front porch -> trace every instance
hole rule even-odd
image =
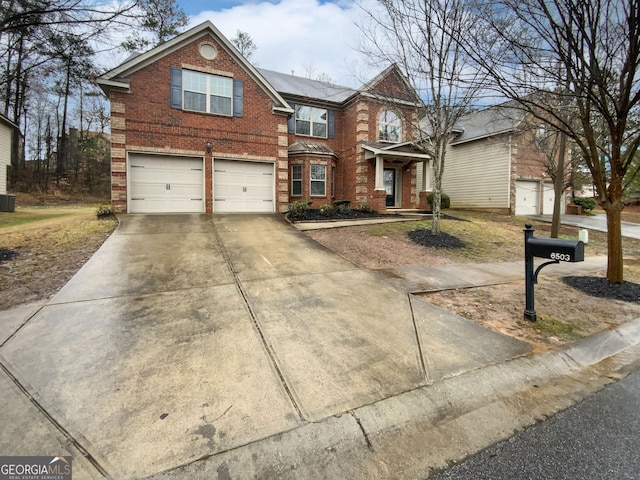
[[[365,159],[373,163],[375,172],[374,189],[371,199],[371,208],[381,212],[402,209],[428,209],[427,196],[430,191],[431,178],[430,173],[429,155],[425,154],[411,142],[399,144],[392,144],[368,142],[363,144],[365,155]],[[418,176],[420,176],[422,189],[418,191]]]

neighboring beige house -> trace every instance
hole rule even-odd
[[[0,195],[3,195],[7,193],[7,188],[8,170],[11,164],[12,135],[17,128],[17,126],[7,118],[0,113]]]
[[[475,112],[464,117],[459,123],[459,132],[450,144],[446,155],[443,179],[443,191],[450,196],[452,208],[474,209],[520,215],[551,214],[555,197],[553,183],[546,172],[544,163],[545,155],[535,147],[530,137],[536,133],[523,130],[524,113],[512,110],[507,113],[507,109],[497,106]],[[564,200],[562,204],[564,214]]]

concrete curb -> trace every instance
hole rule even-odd
[[[444,468],[472,453],[488,446],[573,404],[600,389],[620,376],[629,363],[640,361],[640,317],[614,330],[603,332],[576,342],[565,348],[516,358],[503,363],[472,371],[313,423],[308,423],[289,431],[156,475],[150,478],[291,478],[301,479],[330,478],[426,478],[432,471]]]

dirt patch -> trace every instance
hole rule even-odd
[[[530,343],[536,351],[541,351],[605,330],[612,329],[628,321],[640,317],[640,303],[598,298],[571,287],[558,278],[542,276],[535,287],[537,322],[532,322],[524,319],[525,299],[525,286],[523,281],[500,285],[466,289],[452,290],[420,295],[425,300],[489,328]],[[600,281],[605,272],[597,272],[592,278]]]
[[[16,305],[50,298],[75,274],[109,236],[117,224],[117,220],[113,218],[98,220],[95,215],[95,209],[91,208],[37,210],[34,214],[35,220],[23,224],[7,227],[10,222],[15,222],[18,216],[24,216],[23,220],[30,220],[23,210],[17,211],[15,215],[8,213],[0,214],[0,251],[12,251],[11,258],[7,258],[0,262],[0,310],[8,309]]]
[[[501,285],[445,291],[420,295],[425,300],[494,330],[530,343],[537,352],[607,329],[611,329],[640,316],[640,302],[628,302],[589,295],[589,287],[600,290],[606,285],[605,272],[594,272],[578,282],[575,289],[559,278],[541,275],[539,284],[535,286],[537,322],[524,320],[525,296],[524,281]],[[465,245],[458,248],[443,248],[429,242],[431,235],[417,232],[428,231],[431,222],[409,222],[341,228],[307,232],[312,238],[357,264],[370,269],[385,269],[397,266],[485,263],[522,260],[523,256],[523,227],[526,219],[473,212],[458,212],[469,222],[442,221],[443,231],[449,236],[445,243],[457,240]],[[634,259],[640,258],[640,240],[624,239],[625,257],[625,277],[630,285],[623,291],[633,295],[640,282],[640,262]],[[586,247],[586,255],[606,255],[606,234],[590,231],[590,242]],[[562,227],[561,236],[577,238],[578,228]],[[538,236],[544,236],[549,229],[548,225],[534,223]],[[421,245],[411,240],[410,234],[422,238]],[[621,294],[622,290],[616,290],[616,296],[626,298],[627,293]]]

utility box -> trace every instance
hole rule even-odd
[[[584,261],[584,243],[581,241],[547,238],[530,237],[526,239],[525,255],[535,257],[567,262],[580,262]]]
[[[15,212],[15,195],[0,194],[0,212]]]

